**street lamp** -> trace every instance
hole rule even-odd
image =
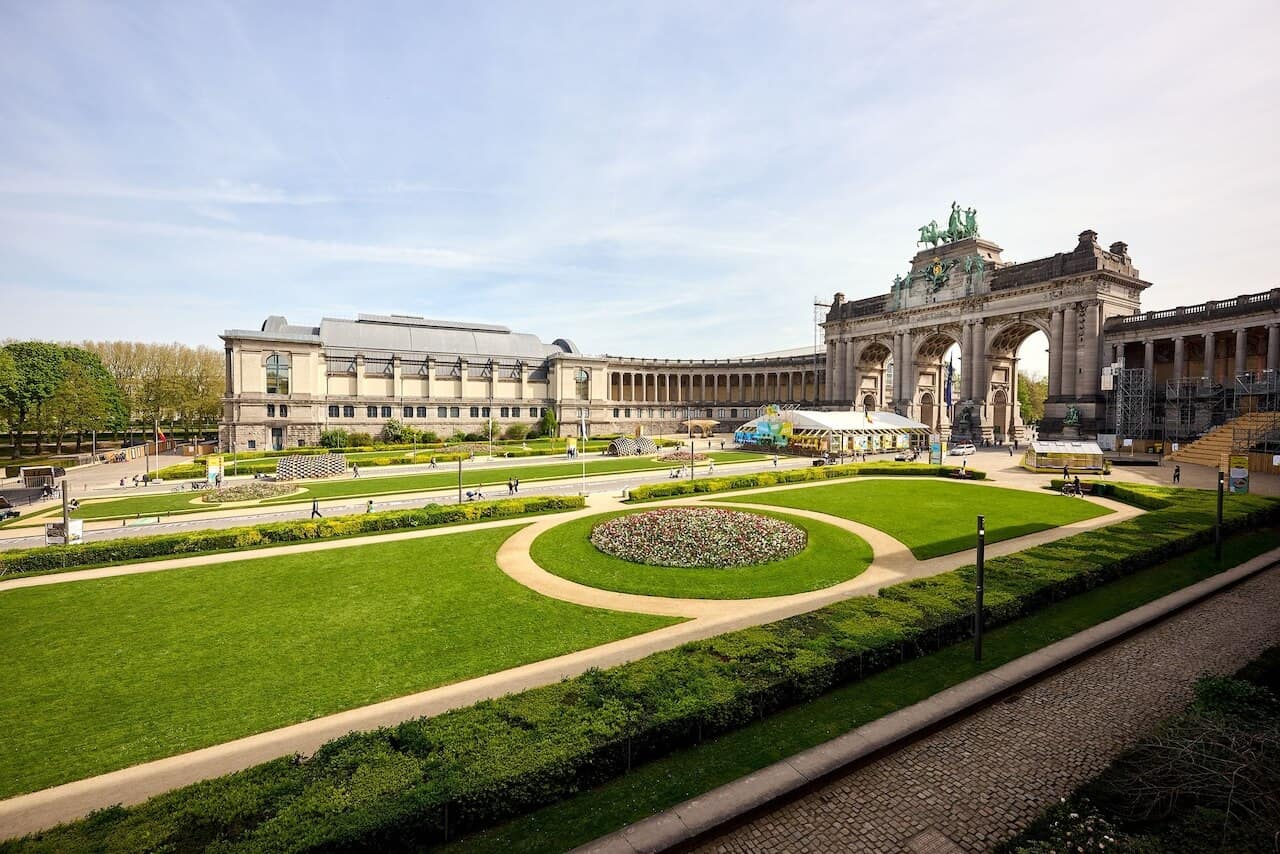
[[[687,407],[686,411],[687,417],[686,421],[688,428],[688,433],[690,453],[690,481],[693,482],[695,478],[694,465],[694,446],[692,416],[692,407]],[[692,388],[692,382],[690,382],[690,388]]]
[[[581,447],[579,450],[582,468],[580,494],[586,496],[585,476],[586,472],[586,455],[585,455],[587,435],[587,409],[583,408],[579,408],[580,422],[580,431]]]
[[[984,597],[984,563],[985,541],[985,515],[977,515],[976,585],[975,590],[975,635],[974,658],[975,662],[980,662],[982,658],[983,603]]]

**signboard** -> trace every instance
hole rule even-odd
[[[1171,445],[1171,453],[1177,453],[1181,444],[1177,442],[1173,442]]]
[[[1134,442],[1132,438],[1123,438],[1123,447],[1129,447],[1129,448],[1133,447]]]
[[[1230,455],[1228,466],[1228,484],[1229,492],[1236,494],[1247,494],[1249,489],[1248,455]]]
[[[223,473],[222,456],[212,455],[207,458],[207,482],[212,485],[216,485],[219,475]]]
[[[941,465],[945,454],[945,443],[938,441],[930,441],[929,462],[933,465]]]
[[[44,537],[46,545],[59,545],[76,544],[83,541],[83,520],[74,519],[69,521],[69,531],[64,531],[62,521],[46,523],[44,527]]]

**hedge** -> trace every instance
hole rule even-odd
[[[378,512],[307,520],[298,520],[221,529],[125,538],[72,545],[0,551],[0,578],[11,574],[49,571],[275,544],[328,539],[366,533],[436,526],[465,521],[505,518],[550,511],[578,509],[586,505],[581,496],[531,496],[526,497],[448,505],[430,504],[421,509]]]
[[[207,475],[207,467],[202,463],[184,463],[168,466],[156,471],[154,477],[163,480],[176,480],[197,478],[204,479]]]
[[[135,807],[103,810],[82,821],[0,846],[0,851],[160,850],[279,851],[387,850],[423,847],[548,804],[627,772],[633,765],[743,725],[762,716],[971,636],[973,567],[885,588],[878,597],[853,598],[806,614],[688,644],[634,662],[442,714],[368,732],[352,733],[323,745],[311,758],[288,757],[170,792]],[[1048,604],[1193,549],[1211,540],[1214,498],[1208,493],[1127,486],[1112,494],[1160,506],[1148,514],[986,562],[984,623],[993,626],[1030,613]],[[1280,503],[1251,496],[1234,496],[1227,506],[1226,529],[1241,530],[1278,521]]]
[[[834,466],[826,466],[727,476],[719,478],[705,478],[693,480],[674,480],[670,482],[639,486],[629,490],[629,498],[635,502],[686,495],[718,492],[793,483],[818,481],[864,475],[913,476],[950,477],[961,471],[960,467],[918,464],[863,463]],[[983,480],[986,476],[984,472],[966,468],[965,473],[968,479]]]

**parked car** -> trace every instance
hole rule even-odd
[[[919,455],[917,450],[911,449],[904,449],[895,455],[895,461],[910,462],[915,461]]]
[[[949,455],[954,456],[966,456],[976,454],[976,448],[972,442],[960,442],[955,444],[950,448]]]

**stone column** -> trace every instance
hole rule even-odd
[[[834,399],[834,378],[836,366],[836,355],[834,342],[826,341],[826,370],[823,385],[823,398],[828,401]]]
[[[1101,307],[1099,303],[1086,303],[1082,308],[1084,312],[1084,341],[1080,356],[1076,390],[1076,395],[1080,398],[1094,397],[1100,390],[1099,339],[1099,312]]]
[[[1147,340],[1143,342],[1144,348],[1144,369],[1147,373],[1148,381],[1154,385],[1154,340]]]
[[[1269,370],[1276,371],[1280,370],[1280,324],[1272,324],[1267,327],[1268,337],[1268,347],[1266,363]]]
[[[859,343],[856,339],[851,341],[844,364],[847,380],[847,391],[849,399],[855,399],[857,394],[858,378],[858,369]]]
[[[1073,304],[1065,309],[1063,313],[1063,327],[1061,343],[1062,360],[1061,365],[1062,380],[1060,386],[1060,392],[1064,397],[1075,398],[1078,374],[1077,367],[1078,337],[1077,307]]]
[[[903,365],[903,382],[898,396],[904,406],[904,411],[910,416],[915,396],[918,373],[914,364],[913,337],[911,331],[904,331],[902,337]]]
[[[1173,337],[1174,347],[1173,380],[1181,380],[1184,375],[1184,337],[1179,335]]]
[[[1203,375],[1213,381],[1215,377],[1214,364],[1216,360],[1215,347],[1215,333],[1210,332],[1203,335],[1204,347],[1204,368]]]
[[[1242,327],[1236,330],[1236,347],[1235,366],[1234,373],[1238,375],[1246,372],[1247,366],[1247,328]]]
[[[1062,393],[1062,362],[1064,345],[1063,338],[1063,311],[1054,309],[1050,317],[1049,348],[1049,358],[1048,362],[1049,380],[1048,397],[1053,398],[1059,397]]]
[[[973,399],[980,402],[986,400],[986,396],[989,390],[989,382],[990,376],[985,354],[986,344],[986,333],[984,321],[978,320],[973,324],[973,341],[972,345],[974,357]]]

